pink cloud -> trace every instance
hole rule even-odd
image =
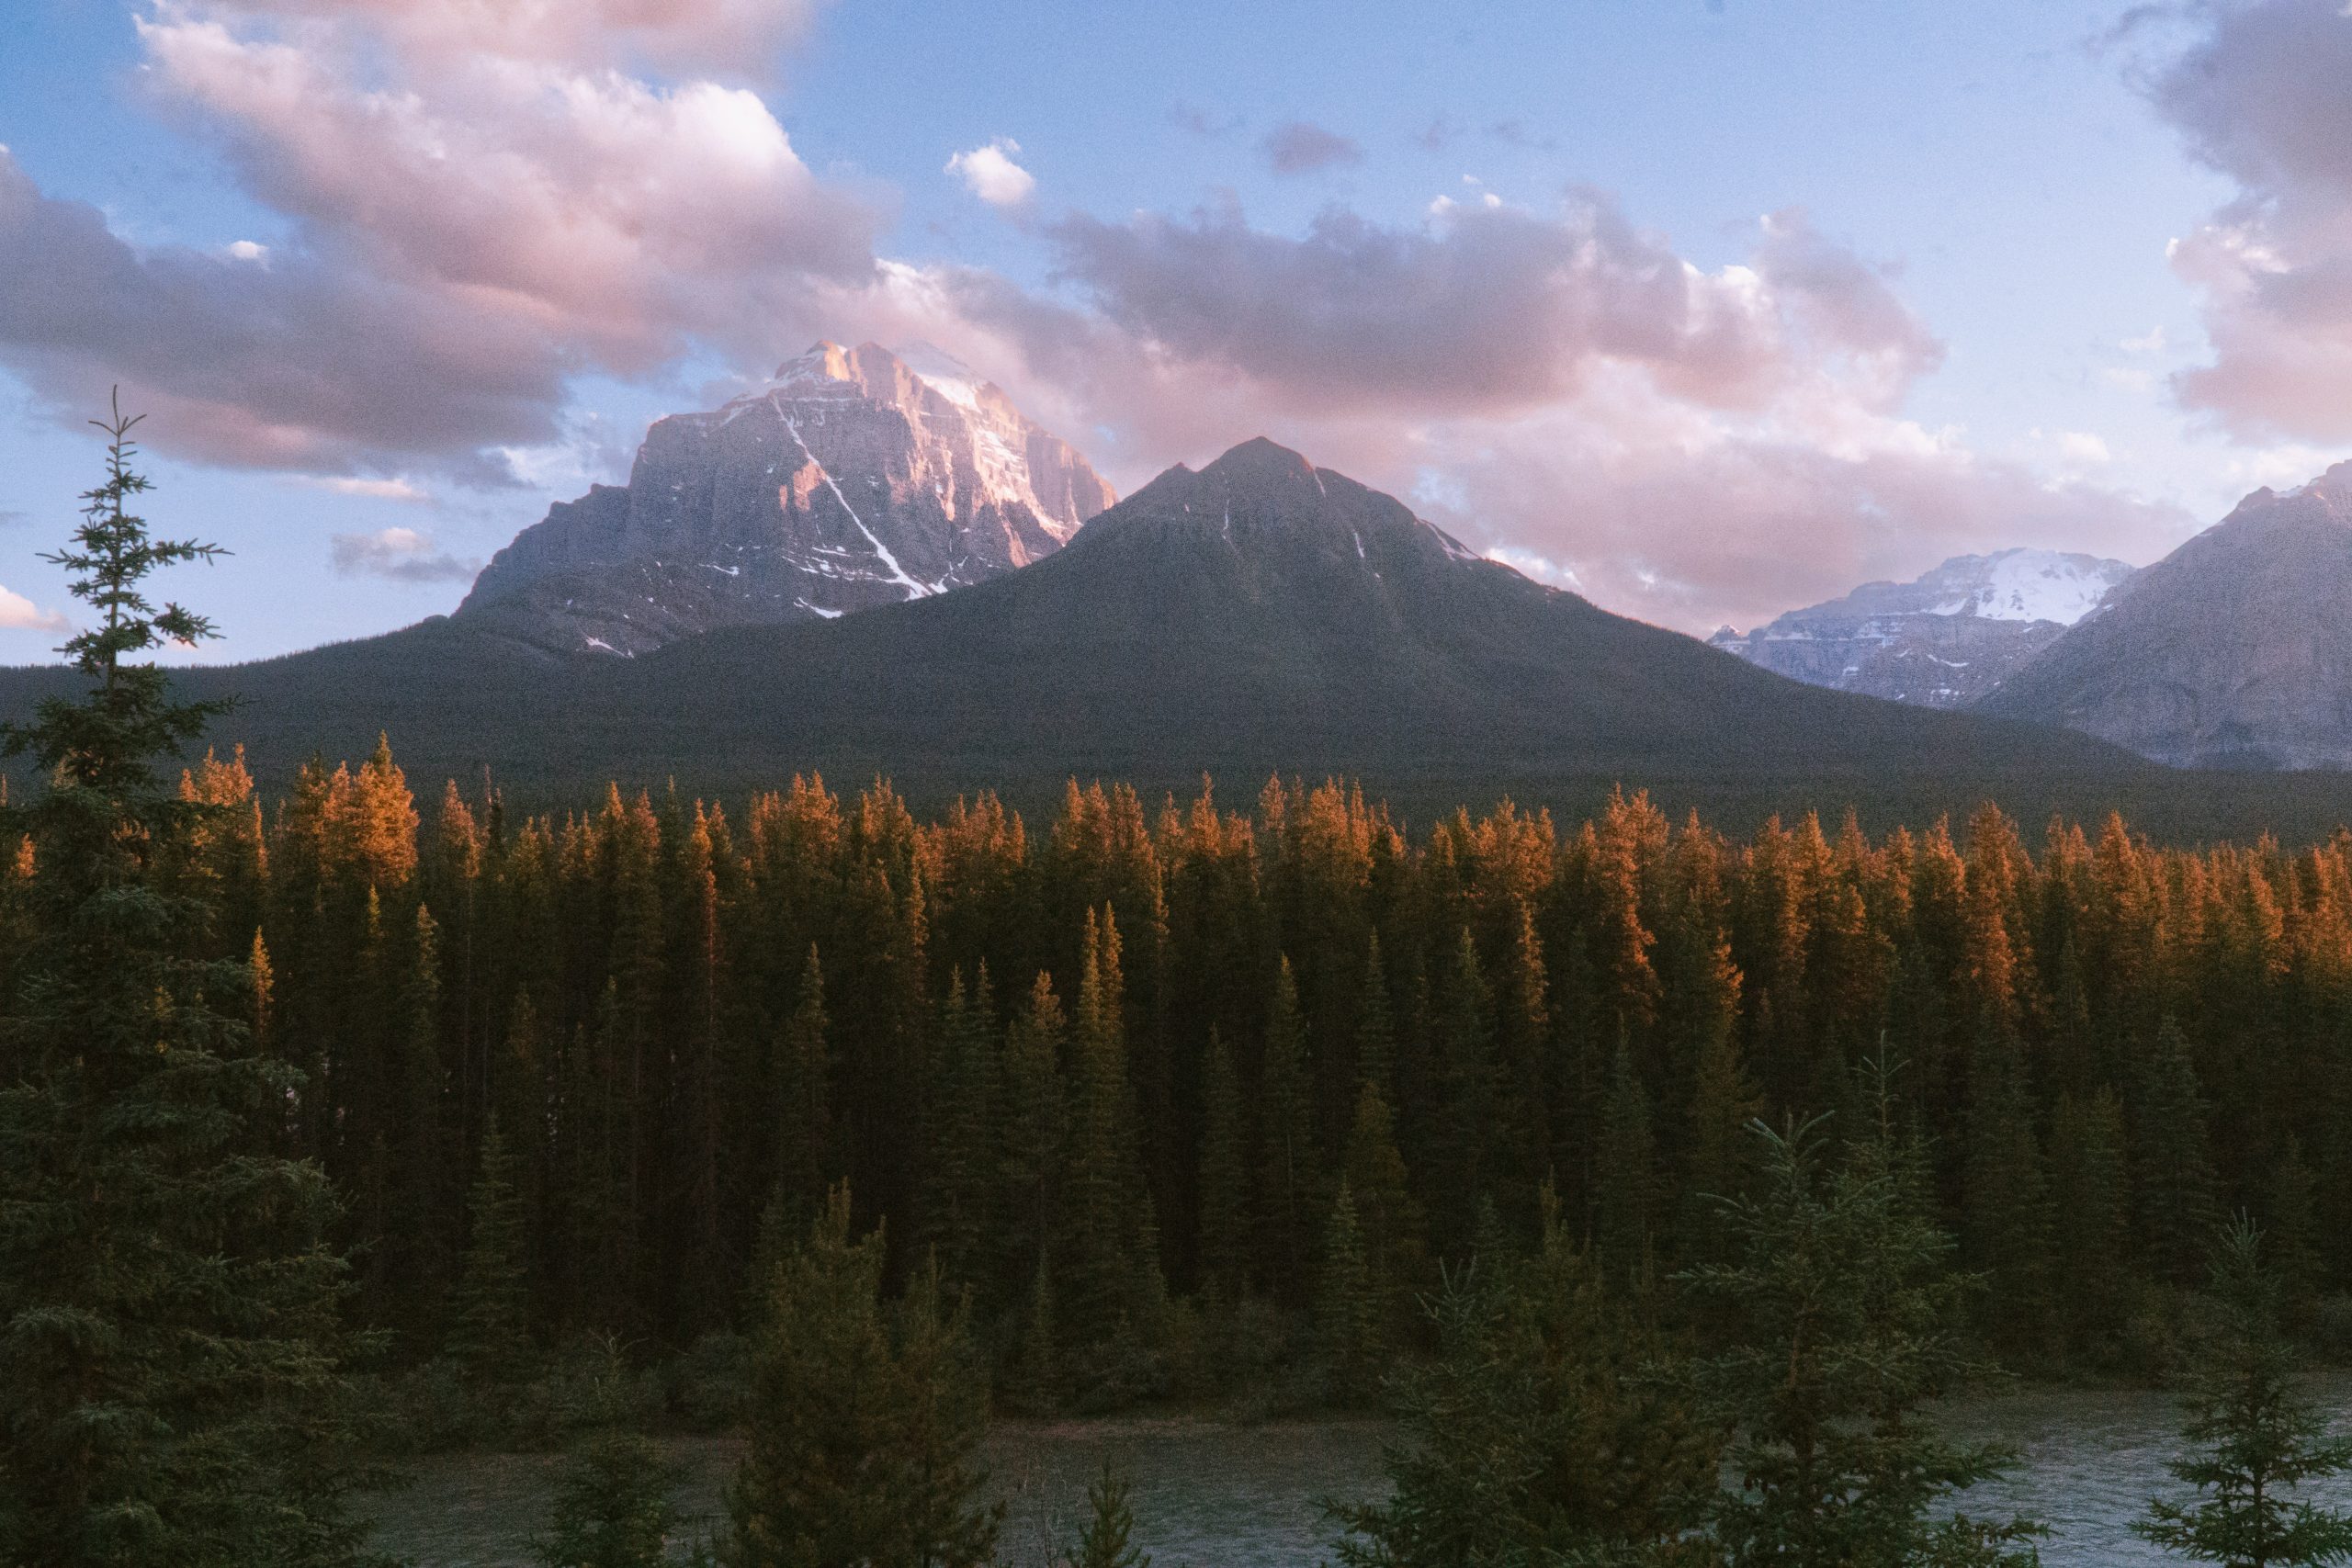
[[[2328,442],[2352,438],[2352,19],[2339,0],[2255,0],[2187,6],[2180,13],[2195,28],[2187,45],[2145,77],[2152,102],[2181,132],[2194,155],[2238,183],[2239,195],[2174,245],[2172,261],[2178,275],[2203,294],[2211,360],[2175,379],[2178,397],[2241,439],[2261,443],[2287,436]]]

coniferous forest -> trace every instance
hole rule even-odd
[[[1391,1415],[1387,1500],[1332,1508],[1335,1551],[1351,1565],[2027,1562],[2037,1526],[1940,1510],[2013,1456],[1942,1438],[1920,1405],[2001,1374],[2150,1381],[2189,1370],[2192,1501],[2152,1507],[2148,1539],[2217,1562],[2330,1562],[2352,1551],[2352,1525],[2278,1496],[2352,1463],[2297,1391],[2296,1368],[2352,1336],[2352,834],[2305,846],[2164,848],[2115,820],[2025,829],[1988,804],[1958,829],[1672,822],[1635,791],[1573,826],[1504,805],[1411,826],[1343,782],[1267,781],[1245,807],[1072,781],[1053,820],[1033,826],[986,794],[923,821],[881,780],[845,796],[812,776],[737,803],[620,793],[568,814],[513,812],[491,781],[417,795],[388,739],[356,765],[312,761],[283,799],[263,799],[237,754],[175,764],[220,713],[179,703],[143,651],[209,628],[141,581],[209,547],[149,536],[123,420],[110,468],[63,557],[98,619],[68,647],[88,686],[8,733],[40,777],[12,814],[1,901],[0,1563],[356,1563],[366,1551],[345,1502],[372,1454],[584,1433],[540,1551],[551,1564],[656,1562],[680,1523],[650,1423],[703,1418],[749,1434],[715,1550],[729,1564],[976,1564],[998,1560],[1002,1508],[982,1503],[971,1452],[989,1416],[1159,1407]],[[1068,1562],[1134,1563],[1128,1484],[1106,1471]]]

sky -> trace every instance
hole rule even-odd
[[[1975,552],[2027,544],[2153,561],[2259,484],[2296,485],[2352,451],[2352,27],[2344,0],[2200,0],[2131,6],[2052,0],[1555,0],[1431,6],[1396,0],[7,0],[0,41],[0,662],[44,659],[75,610],[49,563],[98,466],[92,430],[113,389],[142,413],[159,531],[220,541],[233,553],[170,586],[224,629],[201,658],[258,659],[450,611],[482,561],[554,502],[621,479],[650,419],[718,403],[819,338],[942,346],[1085,452],[1121,491],[1262,434],[1398,496],[1478,548],[1619,612],[1702,635]]]

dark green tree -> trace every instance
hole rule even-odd
[[[1540,1246],[1527,1256],[1490,1244],[1468,1265],[1450,1270],[1433,1309],[1440,1343],[1437,1359],[1399,1379],[1400,1433],[1384,1450],[1392,1493],[1386,1501],[1331,1510],[1348,1533],[1333,1544],[1340,1562],[1353,1568],[1520,1568],[1523,1565],[1667,1558],[1704,1522],[1722,1439],[1660,1367],[1672,1365],[1675,1348],[1613,1297],[1587,1257],[1571,1243],[1549,1189],[1541,1193]]]
[[[1259,1097],[1262,1270],[1278,1300],[1299,1303],[1307,1299],[1319,1179],[1314,1097],[1305,1032],[1292,966],[1286,957],[1279,963],[1276,987],[1267,1023]]]
[[[2047,1354],[2053,1314],[2052,1214],[2030,1092],[2017,1040],[2004,1026],[1989,1021],[1981,1030],[1970,1073],[1963,1169],[1962,1260],[1988,1282],[1981,1311],[1995,1344],[2010,1357],[2038,1358]]]
[[[529,1211],[520,1182],[526,1179],[522,1155],[508,1145],[493,1117],[486,1127],[481,1146],[480,1168],[469,1201],[470,1233],[458,1282],[451,1297],[451,1325],[447,1346],[449,1355],[476,1378],[504,1382],[524,1375],[530,1362]]]
[[[963,1313],[944,1301],[935,1268],[922,1269],[897,1304],[882,1300],[885,1242],[878,1229],[853,1241],[846,1184],[833,1188],[805,1244],[775,1272],[754,1354],[748,1450],[726,1496],[729,1526],[720,1543],[720,1560],[730,1568],[980,1568],[992,1561],[1002,1509],[977,1500],[985,1478],[974,1461],[987,1416],[987,1377],[968,1342]]]
[[[2211,1246],[2209,1268],[2217,1322],[2194,1359],[2186,1396],[2183,1437],[2193,1451],[2168,1467],[2175,1477],[2196,1489],[2199,1501],[2184,1506],[2154,1499],[2135,1531],[2170,1552],[2233,1568],[2285,1568],[2352,1560],[2352,1515],[2290,1495],[2304,1483],[2352,1471],[2352,1439],[2326,1438],[2326,1416],[2295,1388],[2296,1358],[2279,1325],[2281,1281],[2263,1256],[2262,1234],[2243,1215],[2218,1235]]]
[[[191,947],[213,923],[198,892],[166,893],[160,872],[220,808],[179,796],[162,769],[223,706],[175,702],[165,672],[137,656],[213,635],[203,616],[144,596],[153,572],[218,554],[210,545],[154,539],[130,504],[151,486],[135,469],[134,424],[118,408],[108,423],[107,480],[85,495],[82,525],[55,556],[93,619],[62,647],[84,685],[5,733],[7,752],[28,758],[48,786],[5,824],[28,878],[14,894],[26,924],[0,1022],[0,1562],[51,1568],[204,1568],[356,1562],[362,1534],[342,1509],[352,1472],[338,1312],[349,1284],[345,1260],[329,1243],[341,1210],[322,1170],[282,1155],[288,1111],[309,1090],[300,1071],[254,1043],[254,975],[247,957],[204,959]]]
[[[1656,1144],[1648,1098],[1626,1047],[1621,1043],[1616,1052],[1599,1132],[1594,1185],[1599,1261],[1610,1280],[1622,1284],[1639,1279],[1652,1252],[1659,1206]]]
[[[1948,1442],[1919,1407],[1982,1371],[1963,1348],[1962,1318],[1972,1281],[1951,1270],[1952,1242],[1914,1206],[1900,1144],[1883,1120],[1876,1134],[1851,1145],[1845,1161],[1831,1168],[1817,1122],[1776,1133],[1758,1123],[1760,1175],[1756,1191],[1725,1206],[1733,1258],[1686,1271],[1681,1280],[1732,1321],[1724,1344],[1694,1364],[1692,1382],[1705,1409],[1740,1437],[1729,1456],[1734,1481],[1713,1507],[1713,1532],[1732,1568],[1894,1568],[1912,1563],[2022,1563],[2034,1560],[2029,1522],[1991,1523],[1934,1513],[1940,1499],[2003,1472],[2012,1461],[2005,1450]]]
[[[1130,1482],[1106,1461],[1101,1475],[1088,1484],[1089,1521],[1067,1553],[1068,1568],[1148,1568],[1152,1558],[1130,1544],[1134,1525]]]
[[[602,1419],[575,1449],[557,1482],[547,1529],[532,1544],[542,1568],[663,1568],[669,1536],[684,1518],[673,1495],[683,1472],[650,1438],[625,1426],[616,1392],[628,1371],[616,1341],[605,1342],[604,1363],[595,1393]]]
[[[1204,1131],[1199,1161],[1199,1250],[1202,1287],[1210,1296],[1228,1305],[1247,1293],[1250,1281],[1250,1170],[1243,1137],[1244,1103],[1230,1052],[1213,1025],[1203,1074]]]
[[[2160,1276],[2184,1285],[2196,1280],[2215,1217],[2208,1108],[2187,1038],[2174,1020],[2166,1016],[2132,1075],[2129,1102],[2136,1221],[2144,1257]]]
[[[2086,1099],[2062,1092],[2054,1111],[2051,1141],[2053,1209],[2058,1258],[2062,1259],[2068,1337],[2079,1351],[2112,1339],[2124,1323],[2130,1285],[2131,1186],[2125,1156],[2122,1110],[2111,1089],[2101,1087]]]
[[[1352,1192],[1343,1180],[1331,1206],[1324,1233],[1317,1305],[1317,1326],[1329,1397],[1341,1405],[1359,1405],[1377,1393],[1379,1378],[1386,1361],[1386,1305],[1368,1269],[1364,1241]]]

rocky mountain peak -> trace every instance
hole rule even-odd
[[[458,615],[554,651],[632,655],[720,626],[828,618],[876,604],[945,592],[1049,556],[1116,497],[1079,453],[1024,416],[999,389],[928,344],[898,355],[870,342],[852,349],[823,340],[779,366],[773,378],[712,411],[668,416],[650,427],[625,487],[597,487],[523,533],[481,575]]]
[[[1745,637],[1725,626],[1710,642],[1760,665],[1810,683],[1932,706],[1961,706],[1983,697],[2049,646],[2068,627],[2098,610],[2134,570],[2121,561],[2028,547],[1951,558],[1909,582],[1872,581],[1834,600],[1787,613]]]
[[[2306,484],[2280,492],[2264,487],[2248,495],[2227,516],[2141,572],[2097,615],[2085,618],[1985,700],[1987,711],[2073,727],[2177,765],[2279,768],[2352,767],[2352,464],[2338,464]]]

